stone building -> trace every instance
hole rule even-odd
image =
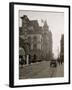
[[[29,20],[29,19],[25,14],[22,18],[21,16],[22,22],[22,27],[19,28],[19,37],[20,39],[19,40],[20,44],[18,44],[24,48],[25,49],[29,49],[25,51],[28,51],[29,56],[30,54],[30,58],[33,62],[34,59],[34,61],[47,60],[45,59],[49,60],[50,58],[51,56],[52,58],[52,34],[50,30],[49,29],[49,25],[48,27],[46,20],[44,23],[43,27],[39,26],[38,21],[36,20]],[[23,42],[20,41],[23,40]],[[28,47],[25,46],[26,44],[27,46]]]
[[[50,60],[52,57],[52,34],[50,30],[49,31],[49,26],[48,26],[46,21],[45,20],[43,27],[43,35],[42,33],[43,41],[42,39],[43,43],[42,48],[43,52],[43,56],[44,55],[43,57],[46,59],[44,60]]]

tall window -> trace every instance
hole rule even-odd
[[[33,49],[37,49],[37,36],[34,36],[33,39]]]
[[[31,50],[31,37],[29,35],[28,40],[30,48]]]
[[[33,39],[33,41],[37,41],[37,36],[34,36]]]
[[[37,49],[37,44],[33,44],[33,49]]]
[[[31,43],[31,37],[29,35],[28,40],[28,42]]]

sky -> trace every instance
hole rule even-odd
[[[19,26],[23,25],[22,24],[22,22],[20,18],[21,17],[24,15],[27,15],[30,20],[38,20],[39,25],[42,26],[43,26],[42,20],[45,21],[46,20],[49,27],[49,31],[50,29],[52,33],[53,45],[52,49],[53,51],[54,56],[56,59],[60,51],[60,45],[61,35],[64,34],[64,13],[62,12],[50,12],[46,11],[48,12],[44,11],[28,11],[22,10],[24,11],[20,10],[19,13],[19,23],[20,21]]]

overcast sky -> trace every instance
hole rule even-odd
[[[27,15],[30,20],[38,20],[39,25],[42,26],[43,24],[41,21],[41,19],[45,21],[46,20],[50,30],[51,30],[52,34],[53,43],[53,47],[52,50],[53,48],[54,57],[57,57],[58,53],[59,51],[60,53],[60,44],[61,34],[64,34],[64,13],[60,12],[62,13],[58,12],[59,13],[55,12],[47,12],[43,11],[45,12],[37,11],[19,11],[19,15],[20,25],[19,23],[20,27],[22,25],[22,21],[21,21],[20,17],[24,15]]]

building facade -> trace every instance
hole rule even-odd
[[[50,30],[49,29],[49,25],[48,27],[46,20],[44,23],[43,27],[39,26],[38,21],[36,20],[29,20],[29,19],[25,14],[22,18],[21,16],[22,22],[22,27],[19,28],[19,39],[20,37],[19,42],[20,42],[19,46],[21,46],[25,49],[28,49],[24,51],[28,52],[29,55],[31,60],[34,61],[46,60],[50,60],[52,56],[52,34]],[[22,41],[23,39],[23,43]],[[26,46],[27,44],[27,48]]]
[[[52,57],[52,34],[50,30],[49,31],[49,26],[48,26],[46,21],[45,20],[43,27],[43,32],[42,37],[43,41],[42,39],[43,42],[42,47],[43,54],[42,54],[45,59],[46,60],[50,60]]]

